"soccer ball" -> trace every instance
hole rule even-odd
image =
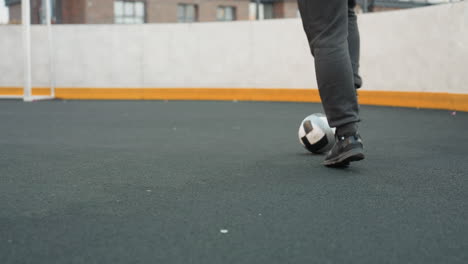
[[[333,146],[335,142],[335,129],[330,127],[326,118],[323,114],[317,113],[308,116],[302,121],[299,130],[298,135],[300,143],[309,151],[318,154],[323,153],[329,151]]]

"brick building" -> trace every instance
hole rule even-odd
[[[128,24],[135,23],[166,23],[189,22],[226,21],[255,19],[256,9],[256,1],[248,0],[52,0],[52,14],[53,22],[59,24],[101,24],[124,23]],[[261,0],[260,11],[261,18],[265,19],[276,18],[292,18],[298,16],[297,0]],[[31,0],[31,23],[36,24],[44,22],[45,12],[45,2],[41,0]],[[19,23],[21,19],[21,0],[6,0],[6,4],[9,8],[10,23]]]
[[[359,12],[377,12],[404,9],[422,7],[438,4],[453,2],[458,2],[463,0],[357,0],[357,8]]]
[[[261,18],[267,19],[284,18],[294,18],[299,16],[297,0],[261,0],[261,5],[260,9],[261,13]],[[255,14],[255,3],[251,3],[251,20],[255,19],[254,12]],[[251,1],[254,2],[256,1]]]

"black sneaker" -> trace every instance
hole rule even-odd
[[[325,166],[332,167],[344,167],[348,166],[350,162],[357,161],[364,159],[363,146],[361,138],[358,133],[354,135],[345,137],[336,137],[336,142],[332,149],[327,153],[325,160],[323,163]]]

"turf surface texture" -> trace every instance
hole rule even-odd
[[[298,142],[297,128],[305,116],[322,111],[320,104],[244,102],[84,101],[57,101],[26,103],[15,101],[0,101],[0,263],[265,263],[468,263],[468,113],[434,110],[362,106],[361,134],[365,143],[366,159],[346,169],[330,169],[321,165],[324,156],[308,154]]]

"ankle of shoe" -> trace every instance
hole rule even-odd
[[[337,127],[336,131],[336,135],[339,137],[346,137],[355,135],[357,133],[358,129],[357,123],[353,122],[351,123],[350,123]]]

